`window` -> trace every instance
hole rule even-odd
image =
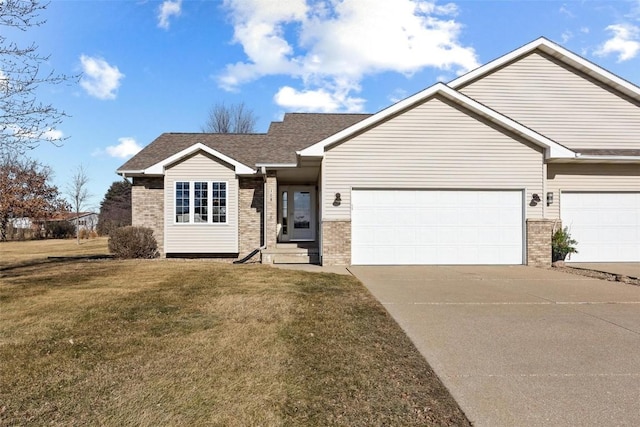
[[[201,224],[214,223],[223,224],[227,222],[227,182],[211,182],[207,181],[187,182],[175,182],[175,223],[194,223]]]
[[[190,201],[189,194],[190,182],[176,182],[176,201],[175,208],[176,216],[175,223],[189,223],[189,213]]]
[[[226,211],[227,207],[226,202],[226,182],[213,182],[212,185],[213,189],[212,194],[212,223],[226,223]]]
[[[204,223],[208,222],[208,182],[194,182],[194,189],[195,192],[194,197],[194,222],[199,223]]]

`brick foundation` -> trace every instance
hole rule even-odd
[[[322,240],[323,244],[322,253],[322,265],[349,265],[351,262],[351,221],[324,221],[322,224]]]
[[[164,179],[161,177],[157,178],[134,178],[133,181],[131,197],[132,197],[132,225],[135,226],[147,227],[153,230],[153,234],[157,242],[160,253],[164,257]]]
[[[546,219],[526,219],[527,241],[527,257],[526,264],[530,266],[539,267],[551,267],[552,255],[551,242],[554,224],[554,221]]]

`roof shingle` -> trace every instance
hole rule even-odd
[[[118,169],[118,171],[137,171],[145,169],[197,143],[201,143],[252,168],[258,163],[296,163],[296,151],[303,149],[360,121],[370,116],[369,114],[342,114],[286,113],[283,122],[272,122],[267,134],[222,134],[200,133],[165,133],[161,135]]]

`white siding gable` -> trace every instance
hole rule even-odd
[[[177,163],[167,167],[165,173],[165,253],[220,253],[233,254],[238,252],[238,181],[232,166],[227,164],[204,152],[198,152]],[[175,224],[175,183],[180,181],[214,181],[227,182],[227,224]]]
[[[640,149],[640,143],[637,136],[640,131],[640,106],[632,100],[612,91],[577,71],[540,52],[534,52],[494,72],[468,84],[458,90],[468,96],[509,117],[543,135],[571,149],[589,148],[594,149]]]

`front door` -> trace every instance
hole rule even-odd
[[[280,186],[279,195],[279,241],[283,242],[292,241],[315,241],[315,197],[315,187],[311,186]]]

